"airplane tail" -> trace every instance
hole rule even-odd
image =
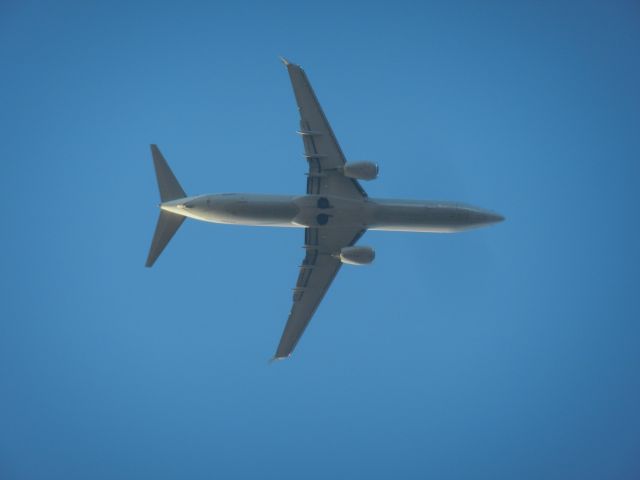
[[[163,210],[161,209],[145,266],[150,268],[162,252],[175,233],[185,220],[185,217],[180,215]],[[160,196],[162,203],[173,200],[186,197],[187,196],[177,180],[157,146],[152,143],[151,148]]]

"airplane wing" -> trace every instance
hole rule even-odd
[[[341,170],[345,163],[345,157],[326,118],[310,83],[304,71],[300,66],[289,62],[283,58],[283,62],[287,68],[293,88],[300,116],[300,129],[298,133],[302,136],[306,158],[309,164],[309,169],[307,183],[307,194],[317,194],[334,195],[349,198],[357,198],[368,197],[358,181],[344,176]]]
[[[273,360],[287,358],[292,352],[340,268],[341,260],[333,255],[343,247],[354,245],[366,231],[358,228],[306,228],[305,233],[305,244],[306,254],[300,269],[299,275],[293,295],[293,305],[275,355]]]
[[[302,136],[306,158],[309,165],[307,184],[307,195],[331,195],[360,199],[368,195],[356,180],[343,176],[342,168],[346,162],[344,155],[327,120],[310,83],[303,69],[283,58],[283,62],[287,68],[293,88],[300,116],[300,129],[298,133]],[[279,359],[288,357],[294,349],[340,268],[342,261],[334,256],[341,248],[355,244],[365,231],[361,227],[339,228],[326,227],[320,228],[311,227],[305,229],[305,244],[306,254],[301,266],[293,296],[293,305],[274,358]]]

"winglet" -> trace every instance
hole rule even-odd
[[[276,356],[274,355],[268,362],[269,365],[279,362],[288,358],[289,358],[290,355],[284,356]]]
[[[279,56],[280,59],[285,66],[289,66],[291,62],[288,61],[285,57],[281,56]]]
[[[283,359],[284,358],[273,357],[268,360],[268,365],[271,365]]]

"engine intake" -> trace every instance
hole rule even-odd
[[[339,257],[342,263],[353,265],[364,265],[372,263],[375,258],[375,251],[372,247],[364,246],[353,246],[349,247],[345,247],[341,249]]]
[[[366,161],[359,162],[349,162],[344,165],[343,170],[343,174],[348,177],[357,179],[362,180],[372,180],[377,178],[379,170],[378,165],[372,162]]]

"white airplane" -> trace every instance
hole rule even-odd
[[[282,59],[289,73],[301,118],[299,134],[302,139],[309,168],[305,195],[274,195],[230,193],[187,196],[156,145],[150,145],[161,198],[160,214],[146,263],[146,267],[151,267],[186,217],[207,222],[257,226],[305,228],[304,247],[306,251],[293,292],[293,305],[273,360],[290,356],[342,264],[359,265],[371,264],[375,256],[374,248],[355,245],[367,230],[450,233],[489,225],[505,220],[502,216],[490,211],[459,203],[370,198],[357,180],[374,180],[378,174],[378,166],[370,162],[347,162],[303,69],[299,66]]]

